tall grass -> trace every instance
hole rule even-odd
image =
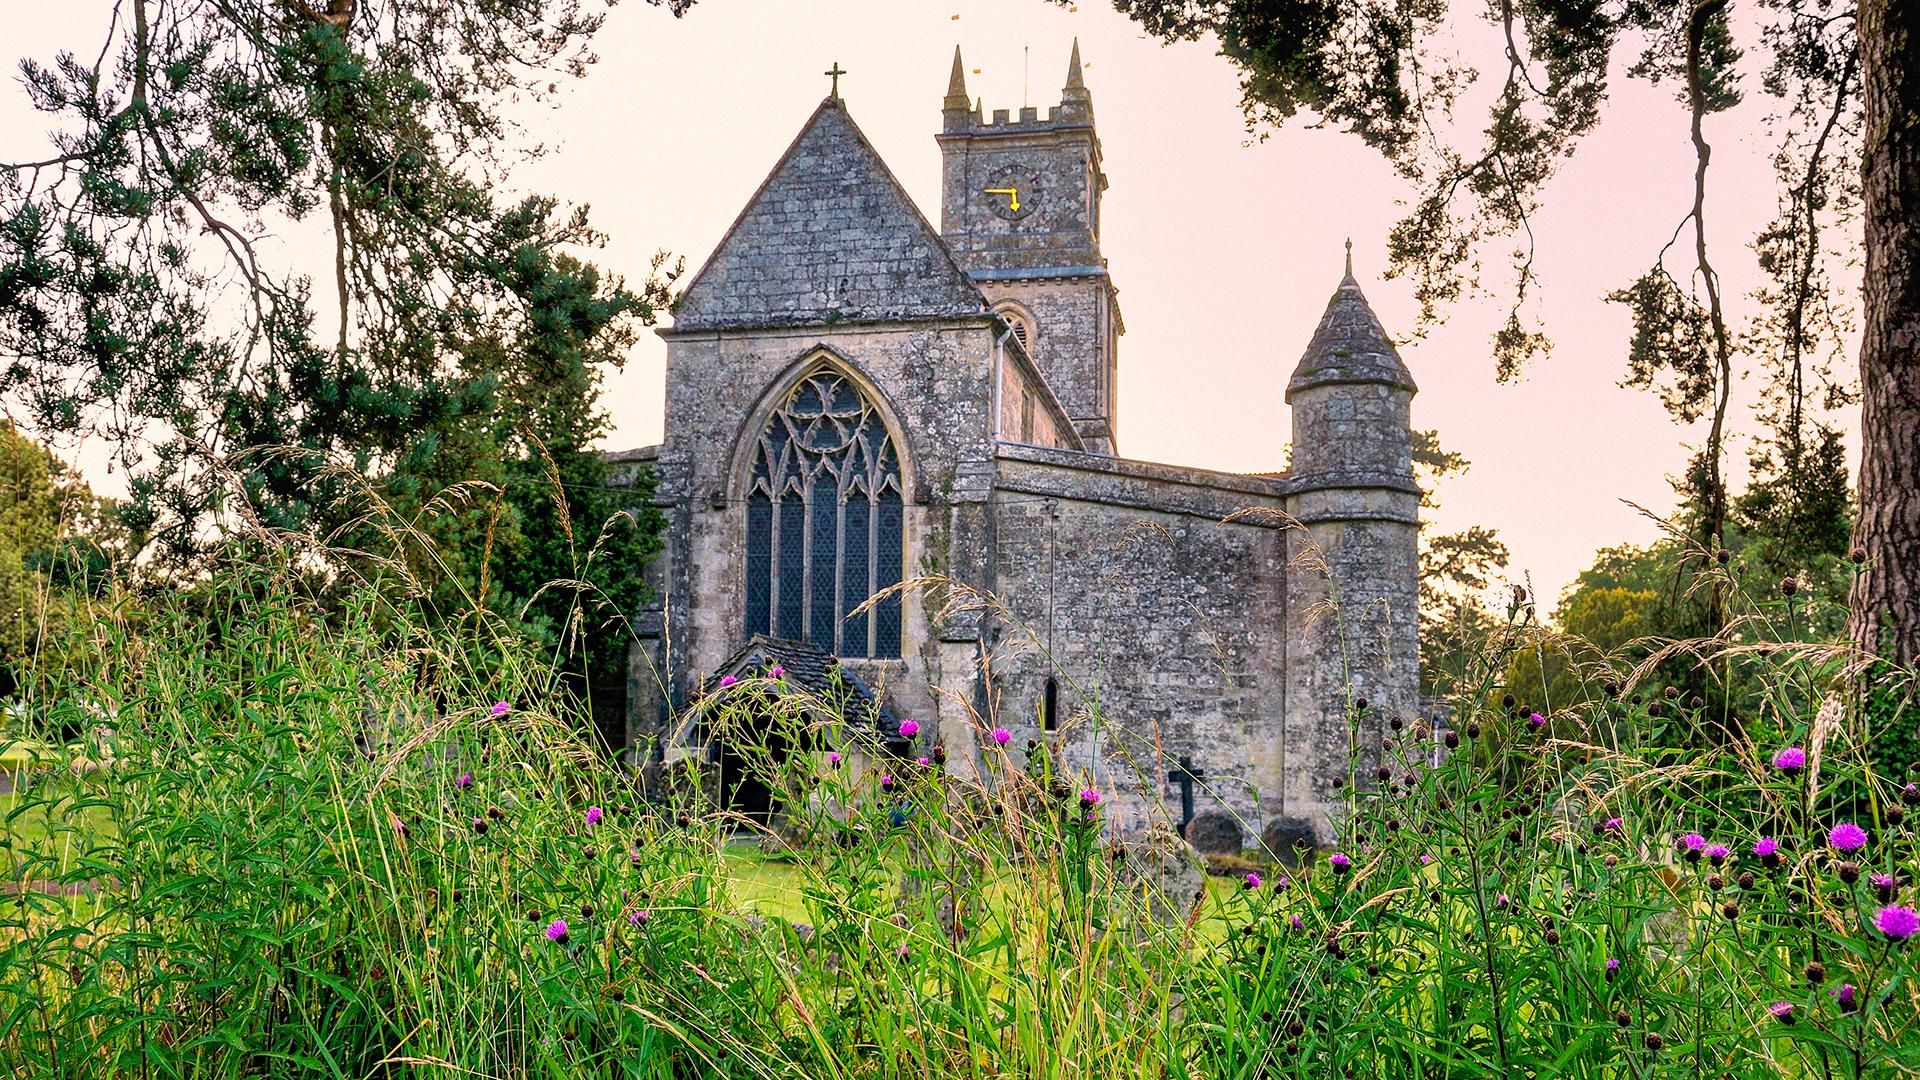
[[[990,746],[983,776],[949,774],[932,745],[861,768],[828,756],[846,727],[825,703],[796,699],[767,671],[705,701],[710,725],[801,749],[757,759],[784,802],[802,922],[756,915],[734,893],[724,848],[742,822],[715,807],[699,781],[646,793],[577,734],[586,725],[547,664],[483,617],[448,629],[400,591],[373,585],[315,591],[286,567],[221,573],[195,588],[96,606],[70,629],[87,641],[27,693],[37,730],[85,732],[64,754],[88,767],[32,776],[9,812],[10,873],[42,884],[0,899],[0,1072],[26,1077],[432,1076],[785,1077],[1471,1077],[1892,1076],[1920,1069],[1915,949],[1881,929],[1882,909],[1914,906],[1920,788],[1873,772],[1837,671],[1799,651],[1739,649],[1765,688],[1763,707],[1710,748],[1663,744],[1685,702],[1644,683],[1541,720],[1484,681],[1454,704],[1452,753],[1428,767],[1436,730],[1389,718],[1382,770],[1352,792],[1338,847],[1211,895],[1168,894],[1170,853],[1150,837],[1116,835],[1095,792],[1041,749]],[[1835,851],[1828,833],[1844,821],[1866,831],[1863,849]],[[1811,759],[1791,771],[1771,764],[1790,745]]]

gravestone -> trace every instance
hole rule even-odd
[[[1268,822],[1262,832],[1262,846],[1270,859],[1289,865],[1301,865],[1311,860],[1317,838],[1311,822],[1301,818],[1277,817]]]
[[[1203,854],[1238,854],[1244,847],[1244,833],[1238,821],[1230,815],[1216,811],[1209,811],[1197,815],[1185,825],[1184,833],[1185,839]]]

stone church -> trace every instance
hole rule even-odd
[[[1274,473],[1238,474],[1126,458],[1117,407],[1122,320],[1115,273],[1100,250],[1106,169],[1076,42],[1058,106],[986,112],[969,97],[957,49],[937,140],[945,168],[938,228],[923,215],[857,126],[835,82],[676,304],[667,342],[665,442],[613,457],[631,469],[652,467],[670,531],[656,574],[657,609],[642,617],[630,689],[630,741],[644,760],[716,755],[681,718],[726,675],[782,666],[801,688],[832,673],[875,706],[859,715],[899,752],[902,720],[919,725],[918,754],[940,743],[951,771],[979,769],[992,727],[1009,728],[1016,761],[1034,739],[1100,786],[1122,819],[1226,813],[1253,834],[1274,822],[1324,832],[1351,760],[1370,779],[1385,717],[1417,710],[1417,526],[1409,405],[1417,388],[1348,267],[1286,385],[1292,443],[1273,433]]]

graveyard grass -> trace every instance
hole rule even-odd
[[[7,740],[43,740],[58,756],[12,767],[19,790],[1,798],[8,892],[0,897],[0,1074],[24,1077],[1330,1077],[1885,1077],[1919,1070],[1917,779],[1874,759],[1862,734],[1903,686],[1904,673],[1855,667],[1840,646],[1806,640],[1804,613],[1725,583],[1740,615],[1727,641],[1675,644],[1669,654],[1749,691],[1732,712],[1668,695],[1655,668],[1594,668],[1592,701],[1554,711],[1503,700],[1507,655],[1532,641],[1523,611],[1493,638],[1448,702],[1448,727],[1352,710],[1363,748],[1336,847],[1197,886],[1165,832],[1116,829],[1118,797],[1039,747],[995,744],[982,717],[983,774],[900,760],[860,769],[826,754],[848,737],[838,718],[785,693],[771,671],[702,700],[709,725],[738,739],[770,731],[803,751],[760,763],[789,808],[766,855],[693,770],[669,769],[649,791],[576,734],[585,728],[553,665],[489,616],[430,620],[411,590],[376,581],[312,596],[291,561],[225,567],[200,586],[91,605],[58,625],[90,642],[25,688]],[[1107,720],[1083,702],[1066,734]]]

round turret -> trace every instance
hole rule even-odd
[[[1410,403],[1418,389],[1352,274],[1350,244],[1346,271],[1291,379],[1285,396],[1292,410],[1292,460],[1288,480],[1287,511],[1301,525],[1288,534],[1285,816],[1305,818],[1322,827],[1338,818],[1354,782],[1369,782],[1379,764],[1380,740],[1388,716],[1418,714],[1418,537],[1420,492],[1413,475]]]

